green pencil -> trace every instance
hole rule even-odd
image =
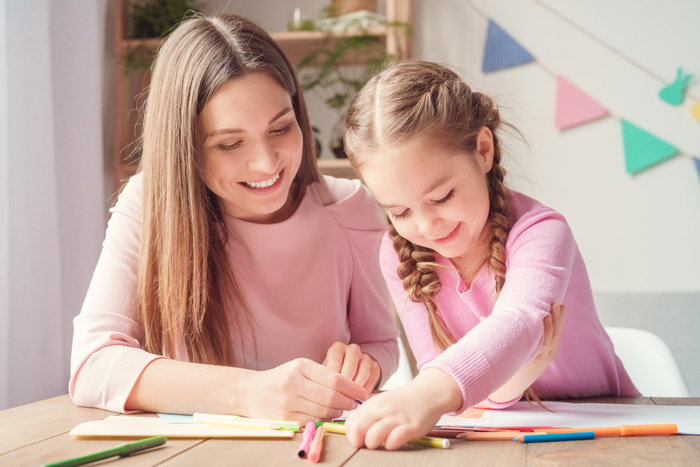
[[[134,453],[148,449],[165,444],[168,439],[164,436],[155,436],[119,446],[115,448],[81,457],[75,458],[54,463],[48,464],[44,467],[73,467],[78,466],[117,456],[122,457],[128,456]]]

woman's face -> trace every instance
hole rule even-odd
[[[292,183],[301,163],[303,150],[303,137],[293,109],[291,97],[278,81],[268,74],[260,72],[229,81],[223,85],[212,95],[199,116],[201,129],[203,133],[202,168],[204,183],[219,199],[226,214],[242,220],[259,223],[273,223],[285,218],[287,214],[285,208]]]

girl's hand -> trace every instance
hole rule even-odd
[[[240,399],[249,401],[245,413],[249,417],[299,421],[303,423],[312,420],[330,419],[341,416],[344,410],[353,410],[357,405],[355,400],[365,400],[370,396],[363,386],[354,382],[336,371],[307,359],[299,358],[267,371],[253,371]]]
[[[462,403],[462,395],[458,384],[446,373],[439,369],[429,368],[421,372],[412,382],[393,390],[376,394],[352,412],[345,423],[347,439],[356,448],[365,447],[375,449],[383,445],[387,450],[396,450],[406,443],[421,437],[433,428],[442,414],[459,409]]]
[[[362,352],[360,348],[357,344],[345,344],[341,342],[335,342],[329,349],[323,364],[330,369],[339,373],[349,379],[362,386],[369,393],[374,389],[380,380],[381,376],[381,368],[374,358],[368,354]],[[367,398],[361,398],[362,402]]]
[[[544,329],[544,337],[543,342],[537,355],[524,366],[504,385],[489,396],[489,400],[496,402],[507,402],[520,397],[526,389],[532,385],[542,374],[556,356],[560,342],[563,322],[563,313],[565,310],[565,306],[557,304],[553,304],[551,308],[551,313],[545,317],[543,321]]]

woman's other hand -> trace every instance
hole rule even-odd
[[[347,378],[364,387],[368,393],[375,389],[381,378],[381,368],[374,358],[368,354],[362,352],[360,347],[356,344],[345,344],[341,342],[335,342],[329,349],[323,364],[330,369],[339,373]]]

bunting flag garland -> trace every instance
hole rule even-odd
[[[627,121],[623,119],[621,120],[625,155],[626,171],[630,174],[636,174],[650,167],[675,156],[679,154],[679,149]]]
[[[687,156],[680,149],[622,118],[616,117],[621,122],[623,137],[626,173],[634,175],[660,163],[679,155]],[[598,120],[611,115],[606,108],[567,79],[556,74],[557,86],[555,120],[555,127],[561,131]],[[484,15],[488,22],[482,65],[482,72],[487,73],[526,64],[535,61],[535,57],[494,21]],[[660,89],[658,97],[670,105],[681,106],[685,101],[687,88],[694,74],[684,73],[683,69],[679,67],[674,81]],[[700,102],[694,102],[691,106],[690,114],[700,122]],[[700,174],[700,159],[693,157],[699,176]]]
[[[691,114],[696,120],[700,121],[700,102],[696,102],[691,108]]]
[[[677,76],[673,83],[661,89],[658,96],[664,101],[670,105],[679,106],[684,102],[686,90],[689,82],[693,76],[692,74],[684,75],[682,68],[678,68],[677,72]]]
[[[605,117],[609,115],[608,110],[595,101],[565,78],[557,76],[557,91],[555,125],[557,129],[563,130],[594,121]]]
[[[482,72],[486,73],[530,63],[534,60],[533,56],[498,25],[493,21],[489,19],[486,40],[482,65]]]

